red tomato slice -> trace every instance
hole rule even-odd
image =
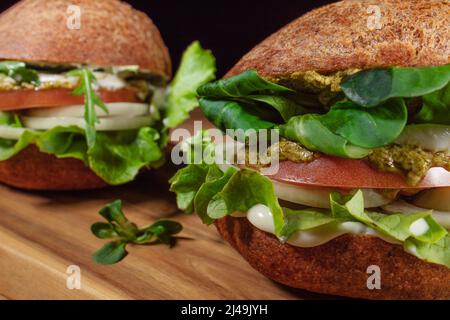
[[[400,174],[381,172],[371,167],[367,161],[323,156],[309,163],[296,163],[288,161],[280,162],[280,168],[276,174],[269,176],[272,179],[280,182],[306,186],[315,186],[345,188],[353,189],[358,188],[389,189],[403,189],[445,187],[450,186],[450,172],[442,168],[431,168],[425,178],[417,186],[411,186],[406,183],[406,179]]]
[[[84,96],[76,96],[72,94],[72,90],[68,89],[49,89],[47,90],[22,90],[0,91],[0,110],[5,111],[27,109],[41,107],[58,107],[71,105],[84,104]],[[97,93],[104,103],[119,102],[140,102],[135,91],[131,89],[122,89],[113,91],[101,90]]]

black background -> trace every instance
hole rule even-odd
[[[335,1],[329,0],[312,0],[308,1],[294,0],[262,0],[258,1],[238,0],[155,0],[137,1],[129,0],[128,2],[138,9],[147,13],[153,20],[160,30],[165,41],[170,51],[175,67],[178,63],[183,49],[196,39],[200,40],[203,46],[212,50],[216,57],[220,76],[234,65],[240,57],[265,38],[302,14],[314,8]],[[0,0],[0,10],[2,11],[18,1],[11,0]]]

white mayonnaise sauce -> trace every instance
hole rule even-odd
[[[349,234],[369,235],[378,237],[389,243],[397,244],[401,243],[394,239],[384,235],[369,227],[359,222],[345,222],[341,223],[332,223],[307,231],[299,231],[293,234],[287,241],[290,245],[301,247],[313,247],[318,246],[327,242],[344,234]],[[247,218],[253,226],[268,233],[275,234],[275,230],[272,213],[268,207],[261,204],[257,204],[250,209],[247,213]]]

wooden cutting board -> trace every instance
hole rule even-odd
[[[195,215],[185,215],[177,210],[173,195],[168,192],[167,181],[176,168],[167,166],[161,170],[151,172],[140,180],[127,186],[87,192],[23,192],[0,185],[0,296],[4,299],[282,299],[313,298],[317,296],[281,286],[267,279],[255,271],[229,246],[221,240],[214,227],[205,227]],[[130,219],[140,225],[148,224],[159,218],[175,219],[183,224],[182,240],[172,249],[165,246],[128,246],[129,255],[121,263],[111,266],[95,265],[90,256],[105,243],[91,235],[90,225],[102,219],[97,212],[103,205],[118,198],[123,199],[125,212]],[[70,265],[79,266],[81,273],[81,289],[68,289],[66,283],[71,274],[66,273]]]

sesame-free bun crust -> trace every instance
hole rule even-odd
[[[0,15],[0,60],[17,60],[32,63],[72,65],[73,64],[83,64],[108,67],[110,66],[139,65],[141,70],[167,79],[171,77],[171,64],[169,54],[158,30],[150,18],[143,13],[136,10],[124,2],[116,0],[104,0],[100,1],[86,0],[23,0]],[[68,22],[73,14],[68,8],[72,5],[78,6],[81,10],[81,26],[80,30],[68,28]]]
[[[357,1],[347,0],[325,6],[308,13],[289,24],[268,38],[243,57],[227,76],[231,76],[255,67],[261,75],[268,77],[279,77],[288,76],[295,72],[314,71],[327,74],[350,69],[362,69],[393,66],[420,66],[441,65],[450,63],[450,2],[446,0],[363,0]],[[377,10],[374,4],[381,9],[381,29],[369,29]]]
[[[108,186],[109,185],[96,175],[80,160],[68,158],[66,159],[59,159],[52,155],[41,152],[32,144],[13,157],[5,161],[0,161],[0,182],[18,188],[30,190],[75,190],[96,189]]]
[[[254,227],[244,218],[226,217],[215,222],[218,230],[225,240],[229,242],[254,268],[269,278],[291,287],[303,289],[315,292],[356,298],[377,299],[450,299],[450,269],[443,266],[425,262],[403,251],[402,246],[390,244],[376,237],[348,235],[341,236],[323,245],[311,248],[301,248],[282,243],[273,236]],[[367,281],[373,272],[367,273],[368,267],[373,265],[380,267],[381,275],[381,290],[368,290]]]

